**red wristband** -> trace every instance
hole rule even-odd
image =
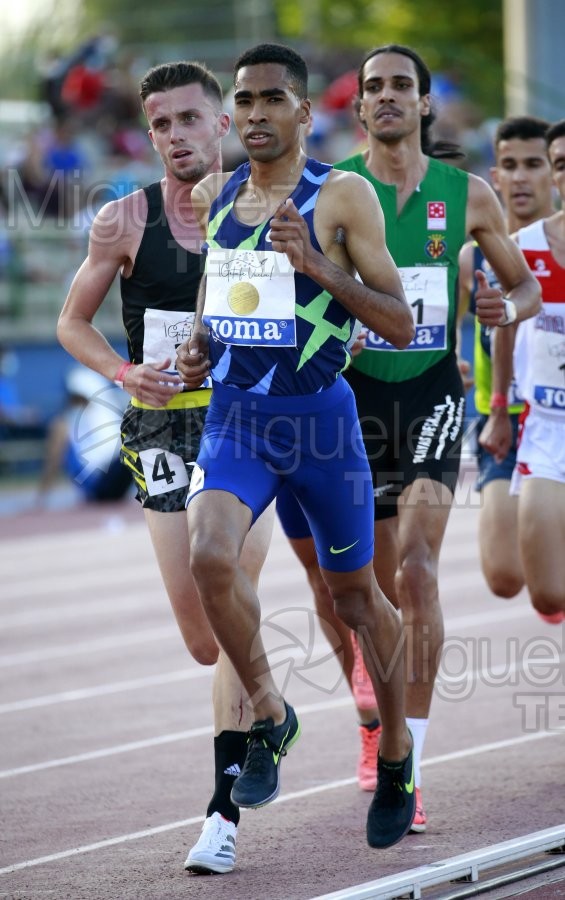
[[[496,392],[491,395],[490,402],[490,410],[499,409],[508,409],[508,400],[506,395],[500,392]]]
[[[127,373],[134,365],[133,363],[129,362],[123,362],[118,369],[114,377],[114,382],[116,386],[122,389],[124,388],[125,377]]]

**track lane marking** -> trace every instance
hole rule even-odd
[[[205,817],[201,815],[110,838],[44,856],[15,863],[0,869],[0,875],[12,874],[15,872],[79,855],[89,853],[196,824],[202,823]],[[422,766],[431,766],[485,753],[520,745],[528,742],[563,735],[559,732],[539,732],[507,740],[494,742],[436,757],[422,762]],[[284,803],[356,784],[356,777],[336,780],[310,788],[292,792],[276,799],[273,804]]]
[[[0,704],[0,715],[97,697],[110,695],[132,690],[138,690],[148,686],[160,685],[206,677],[214,673],[213,667],[200,667],[196,669],[189,669],[98,685],[73,690],[38,696]],[[552,657],[526,659],[524,663],[510,664],[502,663],[471,671],[473,678],[497,675],[506,673],[511,674],[516,671],[530,667],[554,666],[565,658],[565,653],[557,653]],[[471,616],[465,616],[451,622],[446,622],[446,644],[457,636],[450,633],[448,629],[455,627],[466,628],[476,625]],[[451,684],[461,679],[461,675],[450,676],[447,671],[443,678],[439,678],[439,684]],[[328,653],[329,646],[326,642],[313,645],[311,653]],[[288,649],[288,658],[295,658],[304,652],[303,648]],[[540,635],[541,640],[550,638]],[[555,644],[554,649],[561,649]]]

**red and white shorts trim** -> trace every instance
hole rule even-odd
[[[510,488],[510,494],[519,495],[521,482],[533,478],[543,478],[565,484],[565,417],[552,417],[540,415],[530,409],[522,424],[517,455],[517,463],[513,471]]]

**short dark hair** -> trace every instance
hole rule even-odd
[[[548,147],[555,140],[560,137],[565,136],[565,118],[551,125],[548,129],[546,133],[546,139]]]
[[[358,69],[358,88],[359,98],[361,98],[363,91],[364,69],[367,62],[378,55],[390,53],[400,54],[410,59],[414,64],[417,73],[419,97],[430,94],[431,90],[431,74],[429,68],[416,51],[407,46],[392,43],[374,48],[367,52]],[[421,118],[421,148],[423,153],[439,159],[460,159],[466,156],[458,144],[446,141],[432,141],[430,134],[431,127],[436,118],[435,111],[431,108],[429,113]]]
[[[527,140],[539,138],[546,140],[549,126],[549,122],[543,119],[531,116],[513,116],[502,120],[498,125],[495,133],[494,144],[496,148],[501,141],[514,139]]]
[[[197,83],[202,85],[204,93],[212,99],[217,101],[220,106],[223,102],[223,95],[221,86],[217,78],[204,64],[190,61],[180,61],[161,64],[150,69],[141,79],[139,94],[143,104],[150,94],[165,92],[175,88]]]
[[[296,51],[285,45],[270,43],[263,43],[243,52],[234,64],[234,85],[236,80],[238,71],[245,66],[249,66],[272,63],[279,64],[285,67],[289,76],[292,87],[299,99],[305,99],[308,95],[308,70],[305,61]]]

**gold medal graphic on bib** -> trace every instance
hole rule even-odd
[[[230,287],[228,294],[228,303],[232,311],[238,315],[249,315],[255,311],[259,303],[259,292],[253,284],[246,282],[238,282]]]

